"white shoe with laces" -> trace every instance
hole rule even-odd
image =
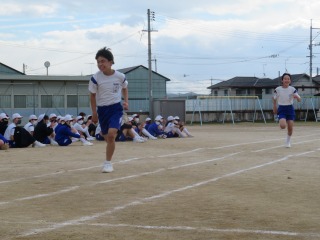
[[[106,161],[104,164],[102,171],[102,173],[108,173],[113,172],[113,167],[111,162],[110,161]]]

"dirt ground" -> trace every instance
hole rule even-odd
[[[275,123],[250,123],[199,125],[187,126],[194,138],[150,140],[145,143],[117,143],[113,161],[115,172],[106,174],[100,173],[105,154],[105,142],[94,142],[93,146],[81,146],[79,142],[68,147],[48,146],[44,148],[11,149],[0,152],[0,240],[7,240],[66,240],[106,240],[123,239],[138,240],[153,239],[165,240],[191,239],[282,240],[292,239],[307,240],[320,239],[320,159],[319,155],[320,132],[319,123],[306,123],[302,122],[295,125],[291,148],[284,148],[286,132],[279,129]]]

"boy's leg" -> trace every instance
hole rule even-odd
[[[115,139],[117,135],[118,129],[114,128],[111,128],[108,130],[108,134],[104,136],[106,143],[107,141],[106,152],[106,159],[107,161],[111,161],[114,153],[115,147]]]

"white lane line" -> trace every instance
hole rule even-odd
[[[92,221],[97,219],[106,215],[112,214],[118,211],[131,207],[144,204],[148,202],[166,197],[175,193],[179,193],[187,190],[205,185],[210,183],[215,182],[221,179],[233,176],[253,170],[271,165],[277,163],[288,160],[290,158],[298,155],[287,155],[285,157],[262,164],[232,172],[224,175],[203,181],[190,185],[189,185],[169,191],[165,192],[128,203],[123,205],[117,206],[109,210],[88,216],[84,216],[78,219],[71,220],[59,223],[54,224],[51,226],[42,228],[32,229],[20,235],[24,237],[52,231],[68,226],[73,226],[81,224],[88,221]],[[314,152],[313,150],[308,152],[300,153],[299,156]]]
[[[282,148],[286,146],[284,145],[278,145],[278,146],[267,148],[256,150],[250,152],[260,152],[269,150],[278,148]],[[290,143],[293,145],[297,145],[303,143],[311,142],[315,141],[319,141],[320,139],[312,139],[314,140],[299,141],[301,142]]]
[[[9,202],[0,202],[0,205],[3,205],[18,201],[32,200],[35,199],[39,198],[48,197],[65,193],[73,191],[79,188],[81,186],[73,186],[71,187],[54,192],[43,194],[41,194],[25,197],[12,200]]]
[[[66,189],[51,193],[43,194],[16,199],[11,200],[8,202],[0,202],[0,205],[3,205],[12,203],[18,201],[28,200],[43,197],[47,197],[59,194],[61,194],[69,192],[76,190],[81,187],[87,187],[94,186],[99,184],[103,184],[113,182],[125,180],[155,174],[166,170],[170,170],[195,165],[202,164],[210,162],[224,159],[235,155],[240,153],[242,152],[237,152],[239,153],[234,153],[223,156],[224,157],[216,158],[199,162],[190,163],[190,164],[177,165],[177,166],[165,169],[166,168],[161,168],[153,171],[140,173],[138,174],[121,177],[92,183],[88,185],[77,186],[73,186]]]
[[[177,231],[175,230],[184,231],[197,231],[206,232],[229,233],[239,233],[265,235],[273,235],[278,236],[276,235],[285,236],[289,236],[312,237],[320,237],[320,233],[312,233],[290,232],[288,231],[270,230],[238,229],[220,229],[214,228],[202,227],[196,228],[198,227],[182,226],[155,226],[141,225],[119,224],[98,223],[95,223],[91,224],[85,224],[87,225],[94,226],[118,228],[130,228],[147,229]]]
[[[101,165],[95,165],[97,166],[92,166],[83,168],[73,169],[69,170],[59,171],[52,173],[44,174],[30,177],[20,178],[15,179],[11,180],[0,181],[0,185],[3,184],[11,183],[16,182],[28,180],[36,178],[48,177],[51,176],[65,173],[69,172],[84,171],[96,168],[100,168],[103,166]],[[200,148],[194,149],[190,151],[184,151],[182,152],[165,155],[157,156],[148,156],[148,158],[165,157],[175,156],[178,155],[185,154],[203,149],[215,150],[220,149],[234,147],[253,144],[259,143],[263,143],[273,141],[279,140],[278,138],[276,139],[267,140],[251,142],[236,144],[223,146],[212,148]],[[147,157],[143,157],[139,158],[134,158],[123,160],[116,162],[113,163],[115,164],[121,164],[141,159],[145,159]],[[318,136],[318,134],[314,134],[310,135],[302,136],[299,138],[303,137]]]

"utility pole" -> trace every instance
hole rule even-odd
[[[150,61],[153,61],[155,62],[155,72],[157,72],[157,59],[155,58]]]
[[[320,29],[320,28],[313,28],[312,25],[312,20],[311,18],[310,33],[310,45],[309,43],[310,56],[306,56],[310,58],[309,63],[310,61],[309,68],[309,73],[310,77],[309,78],[311,83],[312,81],[312,73],[313,57],[313,46],[315,46],[320,45],[319,43],[317,44],[313,44],[313,41],[316,37],[313,39],[312,32],[312,30],[316,29]]]
[[[148,18],[148,30],[142,30],[148,32],[148,71],[148,82],[149,100],[149,115],[152,120],[154,116],[153,109],[153,92],[152,75],[152,68],[151,49],[151,32],[155,30],[151,30],[151,21],[155,21],[155,13],[150,11],[150,9],[149,8],[147,12]]]

